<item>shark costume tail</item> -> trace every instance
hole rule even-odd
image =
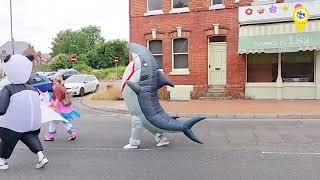
[[[184,128],[183,133],[189,138],[195,142],[200,143],[198,144],[203,144],[203,142],[198,139],[194,134],[191,129],[193,125],[194,125],[199,122],[205,119],[205,117],[195,117],[189,120],[184,123]]]

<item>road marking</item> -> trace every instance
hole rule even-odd
[[[46,150],[98,150],[115,151],[148,151],[152,149],[145,149],[141,148],[135,149],[126,150],[121,148],[93,148],[89,147],[77,148],[66,148],[60,147],[57,147],[53,148],[43,148]],[[27,147],[17,147],[17,149],[29,150],[28,149]]]
[[[303,153],[297,152],[262,152],[262,154],[278,154],[282,155],[280,154],[285,155],[320,155],[320,152],[307,152],[305,153],[301,152]]]

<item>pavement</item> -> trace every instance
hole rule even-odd
[[[202,115],[209,118],[228,119],[320,119],[320,100],[226,100],[208,101],[192,100],[190,101],[160,101],[160,103],[169,114],[176,116],[183,116],[188,117],[198,115]],[[88,97],[86,97],[81,100],[82,105],[92,108],[110,112],[110,111],[122,113],[128,113],[127,107],[124,101],[98,100],[93,101]]]
[[[131,116],[124,113],[108,112],[81,106],[80,102],[81,98],[74,98],[74,105],[81,113],[81,118],[72,124],[78,129],[78,138],[72,142],[66,141],[67,135],[61,124],[58,130],[58,135],[54,142],[43,142],[43,135],[49,124],[44,124],[40,135],[44,148],[44,152],[50,161],[47,167],[39,170],[34,168],[37,158],[28,150],[24,144],[19,143],[9,161],[9,169],[5,171],[0,171],[0,180],[52,180],[63,179],[98,180],[125,180],[129,179],[144,180],[229,180],[298,180],[302,179],[313,180],[319,179],[320,153],[320,121],[308,120],[298,120],[292,119],[288,121],[282,119],[274,121],[268,119],[257,121],[246,120],[240,121],[233,119],[208,119],[200,122],[193,127],[193,131],[204,143],[203,145],[197,144],[186,138],[183,133],[170,133],[165,135],[171,143],[165,147],[156,147],[152,135],[145,130],[143,134],[140,149],[130,151],[122,150],[121,147],[127,144],[131,129]]]

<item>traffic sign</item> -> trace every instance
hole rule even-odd
[[[72,55],[71,57],[71,61],[74,65],[77,61],[77,56],[76,55]]]
[[[118,64],[119,62],[119,57],[116,57],[114,61],[115,64]]]

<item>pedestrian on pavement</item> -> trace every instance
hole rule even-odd
[[[61,76],[62,75],[55,75],[53,78],[54,87],[53,88],[53,98],[49,106],[50,106],[63,117],[69,122],[63,122],[63,124],[67,132],[70,136],[67,141],[71,141],[76,139],[77,135],[76,129],[74,127],[71,122],[75,119],[80,117],[80,113],[73,108],[66,89],[64,86],[64,82]],[[55,134],[57,133],[57,127],[60,121],[54,121],[50,122],[48,131],[45,136],[45,141],[54,141]]]

